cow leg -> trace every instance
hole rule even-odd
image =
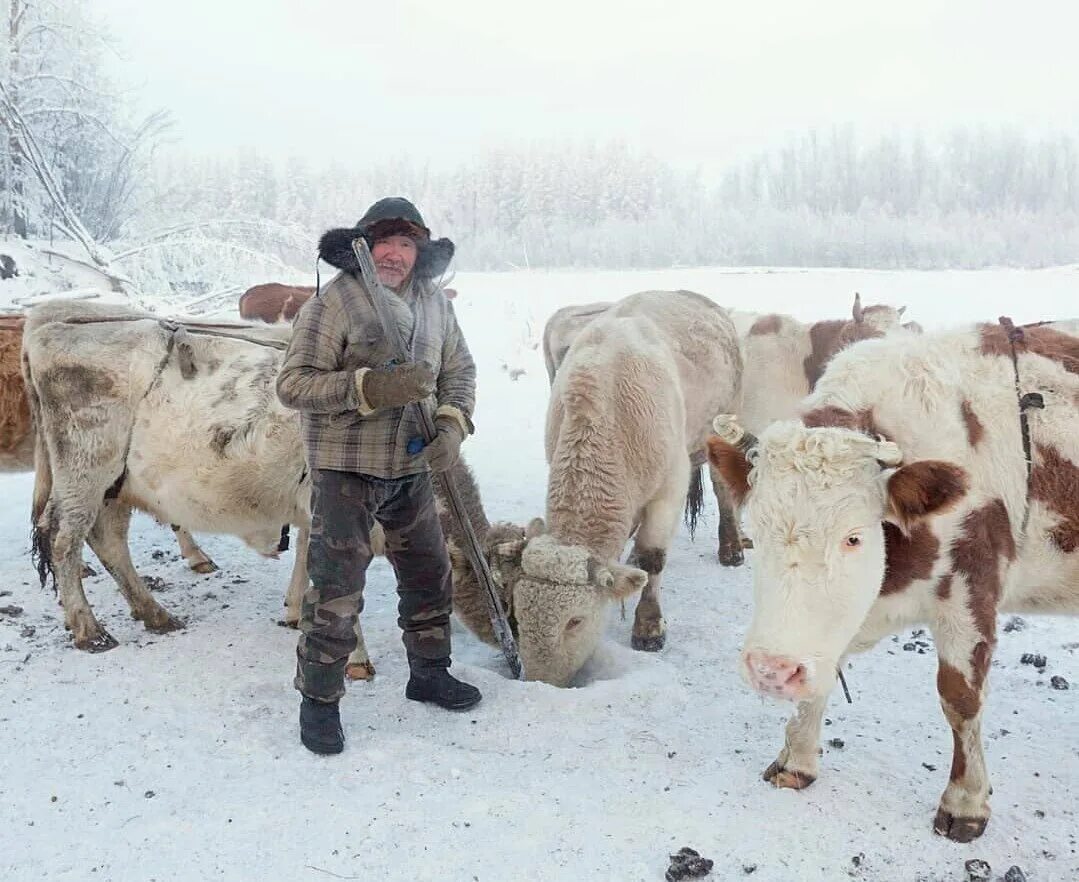
[[[345,671],[347,677],[352,680],[371,680],[375,674],[375,668],[370,660],[364,638],[359,618],[358,616],[354,631],[357,642],[356,648],[350,654],[347,661]]]
[[[46,506],[37,526],[38,531],[49,537],[49,554],[64,613],[65,627],[71,631],[76,647],[93,652],[107,651],[117,646],[117,641],[100,625],[87,601],[82,584],[82,547],[95,519],[95,512],[91,508],[78,505],[69,499],[60,501],[55,497]]]
[[[176,525],[171,525],[179,545],[182,556],[190,569],[199,574],[208,574],[218,571],[218,566],[205,553],[197,543],[189,531]]]
[[[743,540],[739,523],[740,511],[734,503],[728,487],[716,468],[709,462],[709,471],[714,493],[717,501],[719,515],[718,536],[718,560],[724,566],[741,566],[744,562]]]
[[[776,760],[764,771],[763,778],[777,787],[789,789],[804,789],[815,781],[819,773],[820,732],[823,716],[827,703],[827,695],[798,704],[795,715],[786,724],[785,743]]]
[[[660,587],[662,571],[665,565],[667,549],[677,527],[680,515],[685,503],[685,489],[689,481],[687,457],[685,461],[686,469],[671,477],[663,495],[649,503],[644,510],[636,533],[631,563],[648,573],[648,579],[636,608],[631,643],[634,649],[646,651],[659,651],[665,645],[666,627],[660,604]]]
[[[128,544],[128,532],[132,508],[109,499],[103,506],[87,538],[92,549],[106,569],[118,584],[130,608],[132,617],[143,622],[147,629],[157,633],[164,633],[182,628],[184,623],[167,612],[153,597],[136,571],[131,560]]]
[[[937,683],[942,709],[953,733],[953,758],[948,785],[944,791],[934,823],[934,832],[959,842],[969,842],[983,834],[990,816],[989,797],[991,790],[986,767],[981,736],[981,717],[986,691],[986,681],[993,649],[992,634],[988,641],[969,628],[957,628],[952,621],[934,632],[939,659]]]
[[[309,586],[308,559],[308,552],[310,537],[310,525],[298,527],[294,566],[285,596],[286,615],[285,620],[279,624],[294,628],[298,627],[303,597]]]

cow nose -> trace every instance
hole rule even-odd
[[[793,658],[756,651],[750,651],[745,654],[744,661],[751,685],[759,692],[791,700],[804,697],[808,683],[808,672],[805,665]]]

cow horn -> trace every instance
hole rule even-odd
[[[860,293],[856,291],[852,312],[853,320],[857,323],[861,323],[863,320],[863,312],[860,297]]]
[[[907,308],[905,304],[897,309],[897,315],[898,317],[902,317],[905,312],[906,308]]]
[[[736,415],[732,414],[718,414],[713,421],[713,430],[722,440],[738,448],[747,455],[756,449],[759,440],[753,434],[748,432],[738,423]]]
[[[892,467],[900,465],[903,459],[903,454],[899,447],[896,443],[882,439],[877,441],[877,446],[876,459],[885,466]]]

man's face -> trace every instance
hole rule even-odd
[[[415,240],[406,235],[393,235],[376,240],[371,251],[380,281],[386,286],[397,291],[410,275],[417,259],[417,248]]]

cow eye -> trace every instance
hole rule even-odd
[[[568,632],[573,630],[577,628],[582,623],[583,619],[580,617],[573,617],[566,623],[565,630]]]
[[[860,547],[862,543],[862,537],[857,534],[853,534],[846,537],[844,541],[844,547],[847,549],[854,549]]]

